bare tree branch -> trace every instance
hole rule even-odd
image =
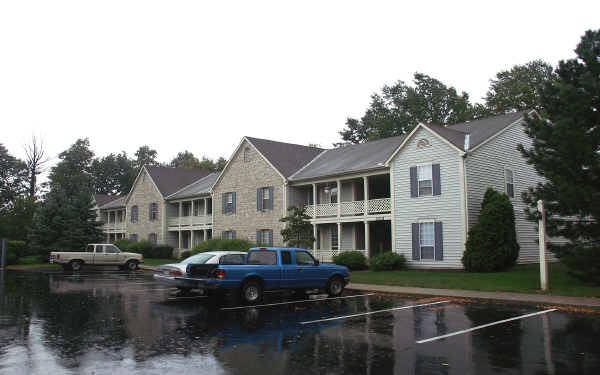
[[[43,140],[39,139],[33,134],[29,144],[23,146],[26,154],[26,163],[28,171],[29,187],[29,196],[34,198],[37,191],[37,176],[46,171],[46,165],[50,159],[46,157],[43,142]]]

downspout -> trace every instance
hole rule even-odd
[[[461,194],[463,202],[463,208],[462,206],[463,214],[463,245],[466,249],[466,242],[468,238],[468,227],[469,223],[468,216],[468,183],[466,169],[466,159],[469,155],[470,141],[470,135],[466,133],[464,143],[464,148],[465,152],[461,156],[461,172],[463,181],[462,182],[462,189]]]

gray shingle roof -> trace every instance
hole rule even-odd
[[[273,166],[286,178],[290,176],[312,160],[325,150],[319,148],[281,142],[249,137],[246,137]]]
[[[189,185],[205,177],[211,173],[210,171],[201,169],[188,169],[180,168],[158,167],[147,166],[146,168],[151,177],[158,188],[163,197],[168,196]]]
[[[120,198],[120,196],[116,195],[96,194],[94,194],[94,199],[98,207],[100,207],[110,202]]]
[[[175,193],[169,196],[168,199],[180,199],[193,197],[208,194],[219,175],[219,173],[215,172],[197,181]]]
[[[303,169],[291,176],[290,180],[295,181],[314,178],[362,171],[380,168],[385,168],[384,164],[391,155],[400,145],[405,138],[404,135],[367,142],[362,144],[349,145],[344,147],[328,150],[315,159]]]
[[[121,208],[125,207],[125,201],[126,197],[121,197],[117,196],[116,199],[113,200],[99,207],[101,209],[112,209]]]

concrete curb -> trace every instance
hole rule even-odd
[[[600,309],[600,298],[586,297],[576,297],[534,294],[503,292],[490,292],[463,290],[422,288],[381,285],[349,283],[346,288],[351,290],[398,294],[407,295],[432,296],[453,297],[500,301],[526,303],[588,307],[596,309]]]

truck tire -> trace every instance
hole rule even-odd
[[[337,297],[341,295],[344,289],[344,281],[342,277],[338,276],[332,276],[334,277],[330,278],[326,286],[326,291],[330,298],[331,297]]]
[[[73,270],[74,271],[80,271],[82,267],[83,263],[81,260],[72,260],[69,264],[69,269]]]
[[[254,304],[261,300],[263,295],[263,290],[262,286],[258,281],[251,280],[244,283],[242,287],[241,294],[242,298],[246,303],[250,304]]]
[[[138,269],[138,262],[134,260],[130,260],[125,263],[125,269],[129,271],[134,271]]]

